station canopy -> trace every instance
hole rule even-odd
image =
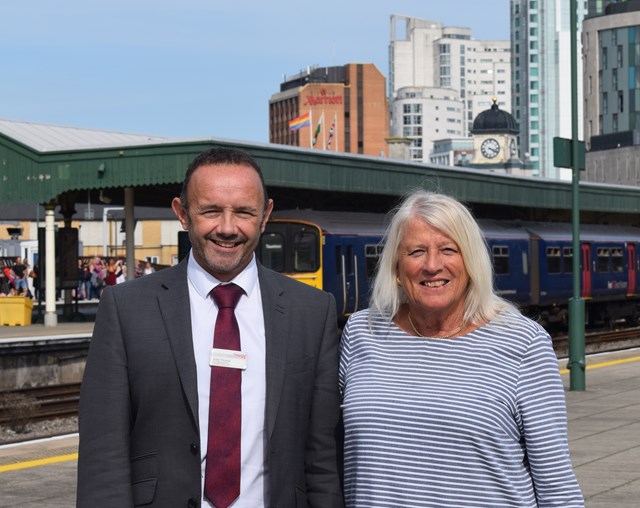
[[[386,211],[405,193],[418,187],[444,192],[475,206],[512,207],[523,209],[570,211],[572,195],[571,182],[500,174],[474,169],[398,161],[381,156],[374,157],[270,144],[251,143],[213,138],[197,138],[181,139],[40,124],[0,119],[0,203],[54,203],[71,194],[76,202],[95,201],[99,195],[108,195],[112,203],[123,203],[123,188],[134,188],[136,205],[169,207],[172,198],[178,194],[188,164],[198,154],[213,146],[235,147],[249,152],[261,166],[268,189],[278,208],[309,208],[363,211]],[[580,209],[600,214],[637,214],[640,209],[640,189],[635,187],[580,183]]]

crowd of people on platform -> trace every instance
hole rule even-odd
[[[99,299],[105,287],[112,286],[124,282],[127,277],[127,267],[126,262],[122,259],[108,258],[106,262],[99,256],[95,256],[91,261],[85,261],[81,258],[78,259],[78,281],[77,292],[79,300]],[[140,264],[136,266],[135,274],[135,278],[155,272],[152,262],[146,261],[143,269]]]
[[[105,262],[100,256],[96,256],[89,260],[78,258],[78,283],[76,291],[79,300],[99,299],[103,290],[107,286],[112,286],[125,281],[127,274],[126,262],[122,259],[110,258]],[[29,264],[27,260],[17,256],[14,260],[4,259],[4,266],[0,265],[0,297],[13,296],[21,296],[33,299],[37,298],[39,286],[36,271]],[[135,278],[155,272],[155,268],[150,261],[137,264],[135,271]]]

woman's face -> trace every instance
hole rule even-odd
[[[412,218],[405,225],[398,251],[397,275],[407,296],[410,309],[415,309],[414,312],[425,311],[438,314],[444,317],[450,315],[461,316],[464,312],[464,299],[469,281],[463,258],[456,243],[442,231],[428,224],[419,218]]]

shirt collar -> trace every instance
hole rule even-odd
[[[208,298],[210,291],[222,282],[202,268],[190,251],[187,268],[187,274],[189,280],[199,295],[203,298]],[[251,295],[257,284],[258,279],[257,264],[254,253],[249,263],[235,278],[230,281],[236,284],[242,288],[246,295]]]

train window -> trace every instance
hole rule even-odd
[[[563,247],[563,271],[566,273],[573,273],[573,251],[572,247]]]
[[[609,270],[610,248],[597,248],[596,261],[596,272],[608,272]]]
[[[492,247],[492,258],[494,269],[495,274],[507,274],[510,272],[509,259],[509,246],[499,246],[497,245]]]
[[[624,254],[622,248],[612,248],[611,250],[612,272],[624,272]]]
[[[262,264],[266,267],[278,272],[283,272],[285,268],[284,263],[284,236],[279,233],[264,233],[260,240],[260,259]]]
[[[365,254],[366,272],[367,278],[371,279],[374,276],[378,261],[382,253],[383,245],[379,245],[365,244]]]
[[[317,236],[314,231],[309,231],[302,227],[293,237],[294,257],[294,271],[301,272],[316,271],[319,267],[319,261],[317,257],[318,247],[318,241]]]
[[[546,247],[547,269],[547,273],[561,273],[562,268],[561,263],[561,249],[558,247]]]

